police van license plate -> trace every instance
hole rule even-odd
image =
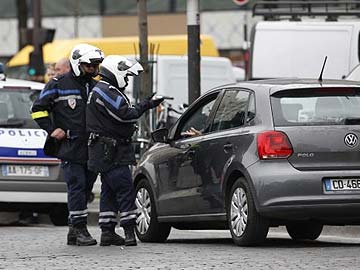
[[[48,166],[30,165],[3,165],[2,168],[2,172],[3,176],[22,176],[41,177],[48,177],[49,175],[49,170]]]
[[[348,190],[355,191],[359,191],[360,189],[360,178],[351,178],[347,179],[325,179],[324,184],[325,182],[325,190],[328,191],[350,191]]]

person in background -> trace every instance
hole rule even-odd
[[[98,174],[87,170],[87,163],[88,157],[87,140],[88,136],[86,132],[86,105],[89,93],[96,82],[93,77],[97,76],[99,69],[99,65],[104,58],[103,52],[98,48],[88,44],[79,44],[74,47],[70,54],[70,59],[71,71],[62,75],[57,76],[47,83],[37,99],[35,100],[31,109],[32,117],[42,129],[46,130],[48,134],[47,142],[52,142],[49,147],[45,147],[50,144],[45,143],[44,147],[44,151],[62,160],[62,167],[64,171],[64,177],[67,185],[69,218],[69,231],[67,237],[67,244],[71,245],[88,246],[97,244],[96,240],[91,236],[87,229],[87,221],[88,211],[87,206],[88,198]]]
[[[135,194],[129,165],[135,164],[135,153],[131,142],[131,138],[136,129],[136,121],[146,111],[157,106],[164,100],[163,98],[147,99],[133,106],[124,92],[128,82],[128,76],[137,76],[144,69],[139,63],[118,55],[110,55],[105,58],[101,65],[99,74],[101,79],[94,87],[89,97],[86,112],[87,130],[90,134],[88,145],[89,157],[88,168],[97,173],[101,173],[101,183],[99,223],[102,232],[100,242],[100,246],[119,245],[133,246],[137,245],[134,232],[136,216]],[[118,211],[120,214],[120,224],[123,228],[125,233],[125,240],[115,232]]]
[[[50,63],[52,64],[48,64],[46,69],[45,80],[47,82],[49,81],[56,76],[55,69],[55,63]]]
[[[56,62],[56,64],[54,66],[55,76],[58,76],[66,73],[70,71],[70,63],[69,59],[65,58],[63,58]]]

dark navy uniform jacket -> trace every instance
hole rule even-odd
[[[32,113],[32,117],[42,129],[46,130],[50,135],[57,127],[62,129],[67,133],[67,138],[61,141],[60,149],[57,157],[63,160],[81,163],[86,163],[87,159],[87,140],[88,136],[86,133],[86,105],[88,93],[96,82],[92,79],[85,80],[83,77],[75,77],[69,72],[65,74],[49,81],[41,92],[39,97],[33,104],[31,109]]]
[[[115,139],[118,143],[114,160],[115,165],[127,165],[135,163],[135,155],[133,147],[130,141],[132,136],[136,129],[135,124],[137,120],[144,112],[152,107],[150,100],[146,100],[132,106],[127,96],[121,91],[107,82],[102,80],[95,85],[90,94],[87,109],[87,131]]]

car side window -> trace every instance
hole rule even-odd
[[[210,115],[215,103],[218,93],[214,95],[213,95],[208,99],[200,105],[197,108],[193,113],[191,113],[185,122],[181,125],[179,130],[177,131],[178,136],[189,130],[193,128],[202,133],[203,134],[208,132],[207,128],[209,124],[209,119]]]
[[[248,123],[249,122],[255,118],[256,109],[255,108],[255,95],[252,93],[250,93],[249,102],[247,118],[246,122]]]
[[[252,109],[251,107],[252,113],[247,116],[247,112],[249,101],[251,101],[250,97],[250,93],[246,91],[232,90],[227,90],[224,95],[221,101],[218,109],[215,115],[211,130],[213,131],[224,130],[244,125],[245,123],[253,118],[255,114],[254,110],[254,104],[250,105],[253,107]]]
[[[0,96],[0,118],[4,120],[14,117],[14,113],[13,102],[12,102],[10,94],[6,93],[1,93]]]

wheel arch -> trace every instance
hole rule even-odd
[[[147,179],[146,175],[142,173],[137,174],[135,177],[134,175],[133,184],[135,188],[141,180],[146,179]]]
[[[225,204],[226,206],[229,199],[229,194],[232,187],[236,180],[242,177],[246,180],[249,185],[254,201],[255,205],[257,211],[259,211],[259,207],[256,190],[249,174],[245,172],[247,171],[246,170],[243,166],[239,165],[241,166],[231,166],[232,168],[227,169],[227,173],[224,178],[225,179],[223,187],[223,192],[225,200]]]

